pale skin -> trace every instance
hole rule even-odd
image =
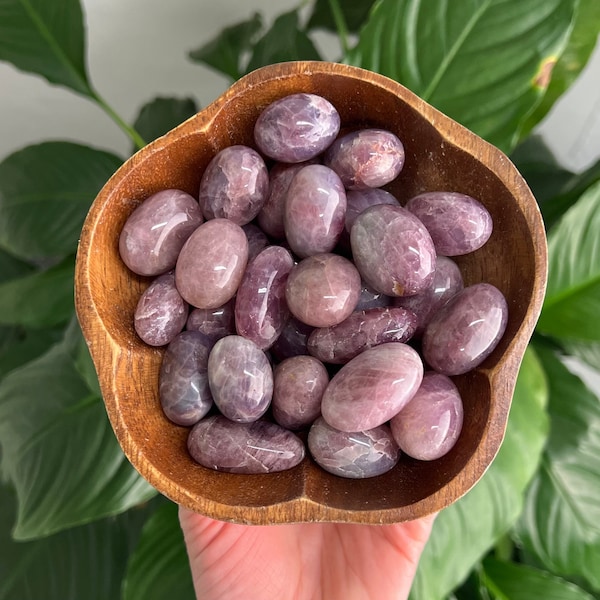
[[[338,524],[304,524],[261,526],[246,526],[216,521],[180,508],[179,517],[185,537],[197,599],[209,600],[403,600],[408,597],[421,553],[430,534],[434,516],[400,524],[381,526]]]

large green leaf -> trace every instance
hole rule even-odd
[[[567,352],[576,357],[600,373],[600,342],[586,342],[567,340],[562,341],[566,351]]]
[[[559,575],[584,577],[593,587],[600,590],[600,514],[600,460],[600,401],[583,383],[578,377],[569,372],[557,357],[548,348],[540,348],[538,352],[549,381],[549,410],[551,417],[551,431],[540,469],[528,491],[525,509],[518,525],[518,532],[526,549],[551,571]]]
[[[545,90],[543,78],[546,63],[560,55],[565,46],[574,18],[576,0],[462,0],[456,3],[445,0],[382,0],[375,5],[367,24],[361,32],[358,44],[348,57],[349,62],[384,74],[402,83],[428,102],[505,151],[511,150],[519,138],[519,130],[527,116],[540,101]]]
[[[0,283],[19,277],[27,275],[33,272],[34,268],[28,263],[24,262],[1,249],[0,250]]]
[[[524,492],[536,469],[547,436],[548,422],[545,410],[547,392],[544,373],[533,351],[529,349],[526,353],[518,378],[505,439],[495,460],[479,483],[464,497],[440,513],[436,520],[431,537],[421,558],[411,597],[417,600],[441,600],[466,578],[473,567],[496,541],[511,527],[518,517],[522,508]]]
[[[123,587],[123,600],[163,600],[170,597],[180,600],[195,600],[195,596],[187,552],[178,520],[178,506],[170,502],[162,505],[149,520],[144,527],[140,541],[129,563]]]
[[[30,146],[7,157],[0,165],[0,247],[18,257],[27,260],[38,260],[46,258],[60,258],[75,252],[82,225],[91,203],[103,185],[123,161],[112,154],[70,142],[46,142],[35,146]]]
[[[560,338],[588,341],[600,341],[600,320],[597,316],[600,312],[600,248],[598,233],[600,229],[600,182],[589,189],[565,215],[550,233],[548,241],[549,261],[549,271],[547,292],[538,326],[539,331]]]
[[[72,327],[63,340],[39,358],[8,374],[0,385],[0,442],[2,446],[3,473],[14,483],[19,502],[15,538],[27,539],[49,535],[62,529],[119,513],[152,497],[156,493],[133,469],[122,453],[110,426],[101,399],[92,392],[77,370],[74,362],[80,338]]]
[[[79,0],[0,0],[0,60],[8,61],[19,69],[44,76],[50,82],[66,86],[83,95],[93,96],[86,72],[85,55],[85,33]]]
[[[351,32],[356,32],[366,23],[369,13],[376,0],[354,0],[350,1],[336,0],[339,4],[340,11],[344,19],[346,28]],[[336,32],[338,31],[336,24],[334,15],[331,9],[332,0],[316,0],[313,10],[307,25],[307,29],[316,29],[320,28]]]

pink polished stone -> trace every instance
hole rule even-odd
[[[317,464],[327,471],[338,476],[355,479],[360,479],[372,477],[388,472],[398,463],[400,456],[400,451],[387,425],[381,425],[370,430],[350,433],[340,431],[330,426],[323,418],[319,418],[313,425],[309,431],[308,442],[309,451]]]
[[[310,334],[315,328],[305,324],[293,317],[291,317],[287,322],[282,332],[270,350],[270,351],[276,359],[281,361],[288,358],[300,355],[308,355],[307,345],[307,341]]]
[[[197,201],[190,195],[180,190],[168,189],[152,195],[136,208],[127,220],[120,235],[119,242],[119,250],[121,257],[130,270],[140,275],[151,276],[162,274],[175,266],[180,250],[188,238],[203,221],[202,213]]]
[[[238,334],[253,341],[260,348],[264,350],[270,347],[280,335],[290,315],[285,298],[285,289],[289,273],[294,265],[294,260],[287,250],[279,246],[270,246],[262,251],[247,267],[237,292],[235,308],[235,321]]]
[[[301,258],[333,250],[343,229],[346,209],[346,194],[343,184],[334,171],[322,165],[309,165],[299,171],[292,180],[287,193],[284,214],[284,226],[286,239],[294,253]]]
[[[332,379],[324,394],[321,408],[323,417],[330,426],[343,431],[350,432],[361,431],[374,428],[384,423],[400,412],[413,396],[421,383],[423,375],[423,365],[417,352],[406,344],[393,342],[379,345],[363,352],[342,367]]]
[[[220,307],[209,309],[195,309],[190,312],[186,325],[186,329],[190,331],[197,331],[205,335],[210,341],[212,346],[220,338],[236,333],[234,312],[235,300],[233,299]]]
[[[347,207],[345,219],[345,230],[349,233],[358,215],[368,208],[380,204],[386,204],[399,206],[398,200],[390,193],[382,189],[376,188],[371,188],[362,190],[352,190],[347,193]]]
[[[322,362],[311,356],[296,356],[287,359],[278,364],[274,370],[274,388],[272,404],[273,418],[282,426],[293,430],[303,428],[313,423],[320,414],[322,396],[329,381],[328,373]]]
[[[426,372],[420,387],[407,405],[390,422],[393,436],[403,452],[416,459],[426,461],[434,460],[448,453],[458,440],[463,425],[463,406],[459,391],[454,384],[447,376],[432,372]]]
[[[293,433],[274,423],[263,421],[256,421],[252,423],[235,423],[220,415],[215,415],[199,422],[191,431],[187,443],[190,454],[195,461],[207,468],[231,473],[254,474],[278,472],[289,469],[297,465],[304,459],[305,451],[303,442]]]
[[[263,231],[257,226],[251,223],[248,223],[242,227],[247,238],[248,242],[248,264],[263,250],[269,245],[269,240]]]
[[[156,278],[144,292],[139,299],[134,315],[134,326],[137,333],[144,342],[152,346],[162,346],[168,344],[182,331],[188,316],[188,306],[175,287],[175,277],[172,271]]]
[[[182,249],[176,267],[176,285],[182,297],[194,307],[210,309],[222,306],[234,296],[241,281],[247,263],[248,253],[248,244],[246,236],[241,227],[226,219],[214,219],[203,224],[192,234]]]
[[[269,186],[268,170],[261,156],[254,149],[241,145],[236,145],[225,148],[214,157],[206,168],[201,180],[199,194],[199,202],[206,219],[226,218],[241,226],[255,218],[267,198]]]
[[[455,295],[442,307],[429,323],[424,333],[422,346],[424,359],[434,371],[449,375],[459,375],[471,370],[483,362],[492,352],[502,337],[506,328],[508,316],[508,307],[503,294],[493,285],[486,283],[479,283],[466,288]]]
[[[469,196],[463,194],[451,192],[427,192],[419,195],[409,200],[405,208],[414,214],[427,228],[434,242],[436,250],[439,254],[450,256],[463,255],[476,250],[484,245],[492,234],[493,226],[491,216],[487,210],[480,202]]]
[[[411,213],[400,206],[376,205],[362,212],[357,218],[351,230],[351,243],[354,262],[365,281],[374,289],[389,296],[407,296],[416,294],[426,289],[434,278],[436,253],[431,237],[422,223]]]
[[[260,115],[255,124],[254,139],[261,152],[275,160],[288,163],[297,163],[314,158],[326,149],[337,136],[340,126],[340,117],[333,105],[325,99],[313,94],[299,93],[284,97],[270,104]]]
[[[289,309],[295,317],[304,323],[316,327],[328,327],[340,323],[352,313],[358,301],[361,287],[361,281],[359,273],[350,261],[338,255],[325,253],[305,258],[293,268],[288,278],[286,289],[286,299]]]
[[[363,281],[361,289],[360,297],[357,305],[354,311],[373,309],[371,308],[386,307],[392,303],[392,298],[373,289]]]

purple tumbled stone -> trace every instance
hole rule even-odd
[[[212,345],[220,338],[236,333],[234,311],[235,301],[233,299],[222,306],[211,309],[195,309],[190,312],[186,325],[186,329],[190,331],[197,331],[205,335],[210,341]]]
[[[193,331],[183,331],[168,346],[163,357],[159,377],[159,396],[162,408],[167,418],[179,425],[186,426],[194,425],[209,412],[213,403],[208,381],[207,368],[209,352],[212,345],[209,339],[201,333]]]
[[[255,150],[246,146],[234,145],[221,150],[211,161],[205,170],[201,180],[199,192],[199,202],[206,219],[225,218],[241,226],[249,222],[257,216],[268,195],[269,183],[268,171],[263,159]]]
[[[198,203],[192,196],[180,190],[174,189],[167,189],[152,195],[136,208],[126,221],[119,238],[119,252],[127,267],[139,275],[150,276],[162,274],[175,266],[180,250],[188,238],[203,221],[202,213]]]
[[[134,326],[137,333],[144,342],[152,346],[162,346],[170,343],[184,328],[188,315],[188,305],[183,299],[175,286],[175,277],[172,271],[157,277],[143,293],[138,302],[134,315]]]
[[[337,136],[340,126],[340,117],[334,106],[324,98],[313,94],[299,93],[290,95],[275,101],[265,108],[256,121],[254,131],[254,139],[260,151],[267,156],[281,162],[294,163],[305,161],[314,158],[326,149]]]
[[[281,334],[271,348],[270,351],[277,360],[283,360],[295,356],[308,354],[307,345],[307,341],[310,334],[315,328],[305,324],[293,317],[291,317],[287,322]]]
[[[433,370],[448,375],[457,375],[465,373],[482,363],[492,352],[502,337],[506,328],[508,316],[508,307],[503,294],[493,285],[486,283],[480,283],[468,287],[454,295],[438,312],[430,321],[424,332],[422,348],[424,359]]]
[[[251,223],[242,226],[248,241],[248,264],[263,250],[269,245],[269,240],[263,231],[257,226]]]
[[[374,308],[389,306],[392,302],[392,298],[373,289],[363,281],[362,285],[359,300],[355,309],[355,311],[364,310],[368,310]]]
[[[274,423],[263,421],[257,421],[250,423],[235,423],[220,415],[214,415],[203,420],[194,426],[189,435],[187,444],[191,457],[201,465],[214,470],[232,473],[251,474],[271,473],[289,469],[297,465],[304,459],[305,451],[303,442],[293,433]]]
[[[316,463],[327,471],[335,475],[348,478],[359,479],[373,477],[388,472],[398,463],[400,456],[400,451],[387,425],[381,425],[369,430],[349,433],[340,431],[330,426],[323,418],[318,418],[309,430],[308,441],[309,450]]]
[[[210,387],[215,404],[223,415],[233,421],[245,423],[255,421],[265,413],[271,402],[273,390],[273,375],[270,363],[264,352],[252,341],[237,335],[231,335],[218,340],[211,350],[208,362],[208,375]]]
[[[463,406],[459,391],[454,384],[447,376],[432,372],[426,372],[420,387],[407,405],[390,422],[393,436],[403,452],[416,459],[427,461],[434,460],[448,453],[458,439],[463,425]]]
[[[247,267],[237,292],[235,308],[235,321],[237,333],[242,336],[251,340],[260,348],[264,350],[270,347],[280,335],[290,315],[285,298],[285,289],[289,273],[294,265],[294,260],[291,255],[286,249],[279,246],[270,246],[262,251]]]
[[[437,252],[442,255],[451,256],[463,255],[474,251],[483,246],[492,234],[493,226],[491,216],[487,210],[480,202],[469,196],[460,193],[448,192],[427,192],[410,199],[404,207],[412,213],[426,226],[433,240]]]
[[[345,218],[345,229],[349,234],[357,216],[373,205],[384,204],[399,206],[398,200],[390,193],[382,189],[376,188],[371,188],[360,190],[352,190],[347,193],[347,208]]]

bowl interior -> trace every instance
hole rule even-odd
[[[192,509],[217,518],[250,523],[265,523],[326,520],[376,523],[405,521],[438,510],[464,494],[481,476],[497,452],[503,436],[517,370],[539,311],[545,278],[545,248],[541,221],[533,197],[507,157],[429,106],[395,82],[357,68],[325,63],[289,63],[265,68],[242,79],[212,105],[133,157],[114,175],[96,199],[85,224],[78,257],[76,286],[78,314],[96,366],[109,416],[122,447],[134,466],[163,494]],[[344,128],[377,127],[393,131],[405,144],[406,164],[399,178],[387,187],[402,203],[422,191],[451,190],[477,197],[491,212],[495,229],[487,245],[474,253],[457,259],[467,285],[484,280],[497,286],[506,296],[510,310],[507,331],[492,355],[474,372],[453,378],[463,397],[466,412],[463,433],[453,450],[441,459],[424,464],[404,456],[394,470],[378,478],[359,481],[343,479],[322,471],[309,458],[292,470],[275,474],[247,476],[213,472],[194,463],[185,449],[188,429],[174,425],[162,415],[156,390],[162,350],[143,345],[133,330],[133,315],[138,299],[150,280],[131,274],[118,255],[118,236],[130,212],[149,195],[164,188],[181,188],[196,197],[203,169],[218,151],[233,144],[253,145],[252,127],[261,110],[277,98],[300,91],[320,94],[337,106]]]

